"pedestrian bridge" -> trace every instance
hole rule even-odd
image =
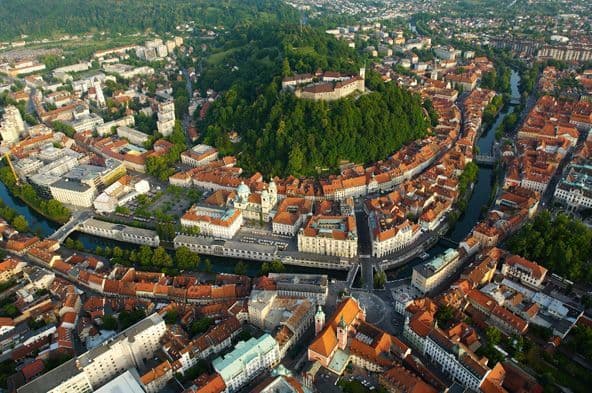
[[[475,156],[474,160],[477,164],[487,166],[493,166],[495,165],[497,161],[497,157],[493,155],[490,155],[480,154]]]
[[[354,263],[351,267],[348,272],[348,273],[346,281],[346,286],[347,288],[351,288],[353,284],[356,275],[360,266],[359,263]]]

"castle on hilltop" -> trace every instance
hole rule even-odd
[[[285,91],[293,91],[296,97],[305,99],[331,101],[343,98],[351,94],[356,91],[364,92],[365,88],[365,68],[361,68],[358,75],[344,75],[338,72],[333,72],[329,71],[312,74],[299,74],[284,78],[282,82],[282,89]]]

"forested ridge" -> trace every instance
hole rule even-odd
[[[332,102],[316,101],[297,99],[292,93],[276,93],[278,82],[273,82],[268,86],[271,96],[260,95],[252,104],[241,105],[233,94],[226,96],[214,110],[213,116],[217,121],[208,128],[206,141],[222,148],[232,150],[224,130],[236,129],[242,137],[240,164],[250,171],[258,170],[266,174],[281,175],[310,175],[322,170],[335,168],[341,159],[357,163],[366,163],[383,159],[406,142],[424,136],[428,125],[422,110],[420,97],[391,84],[386,85],[382,90],[363,95],[358,98],[347,98]]]
[[[342,159],[361,164],[385,158],[404,143],[425,135],[429,121],[424,117],[420,98],[391,84],[385,86],[376,74],[367,71],[367,84],[373,93],[329,103],[299,100],[290,94],[281,92],[281,78],[286,75],[323,70],[357,73],[365,60],[344,42],[325,34],[323,26],[299,25],[299,12],[278,0],[170,0],[165,2],[158,0],[49,0],[41,2],[34,0],[0,1],[0,26],[7,26],[0,31],[0,39],[19,35],[45,36],[63,33],[76,34],[91,31],[107,31],[113,33],[128,33],[150,29],[157,32],[174,31],[177,25],[194,21],[197,27],[218,25],[224,27],[214,40],[207,40],[207,51],[200,54],[198,64],[185,64],[202,70],[196,86],[202,90],[212,89],[223,94],[215,103],[206,120],[198,123],[206,142],[216,146],[225,154],[236,154],[240,165],[250,172],[258,171],[275,175],[313,175],[324,169],[334,170]],[[228,131],[238,131],[243,141],[237,145],[230,144]],[[188,37],[188,44],[201,45],[200,39]]]
[[[175,31],[176,26],[193,20],[198,25],[223,25],[227,28],[237,24],[245,24],[255,21],[271,20],[279,18],[290,17],[293,10],[275,0],[106,0],[0,0],[0,39],[14,39],[23,34],[34,37],[45,37],[60,34],[78,34],[96,31],[105,31],[115,33],[131,33],[149,29],[159,33]]]
[[[372,92],[364,95],[356,95],[333,102],[316,102],[298,99],[293,94],[280,91],[282,77],[296,73],[313,72],[320,69],[356,74],[365,61],[345,43],[334,39],[319,29],[308,26],[302,30],[297,26],[269,24],[252,26],[237,31],[236,38],[221,45],[209,58],[200,82],[217,90],[228,90],[214,104],[201,128],[205,130],[205,142],[216,146],[225,154],[237,154],[241,166],[250,172],[258,171],[271,175],[312,175],[326,169],[335,169],[341,160],[363,163],[384,159],[403,144],[425,135],[430,122],[424,114],[420,97],[396,86],[393,82],[385,85],[377,74],[368,71],[366,84]],[[237,131],[243,139],[239,145],[233,145],[228,138],[228,131]]]

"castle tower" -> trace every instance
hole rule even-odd
[[[361,78],[361,80],[356,83],[358,84],[357,89],[360,90],[362,92],[364,92],[365,88],[365,67],[361,67],[363,68],[360,68],[359,75]]]
[[[339,323],[337,327],[337,335],[338,347],[342,350],[346,349],[347,343],[347,325],[346,325],[342,314],[341,318]]]
[[[315,315],[315,336],[319,334],[323,329],[325,324],[325,314],[322,310],[322,308],[320,304],[319,303],[317,311]]]

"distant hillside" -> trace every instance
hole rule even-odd
[[[158,32],[173,31],[177,25],[193,20],[199,25],[223,24],[227,27],[239,23],[246,23],[256,20],[272,20],[280,18],[291,10],[278,0],[106,0],[0,0],[0,40],[12,40],[24,34],[34,37],[43,37],[61,34],[78,34],[95,31],[108,31],[118,33],[126,33],[150,29]]]

